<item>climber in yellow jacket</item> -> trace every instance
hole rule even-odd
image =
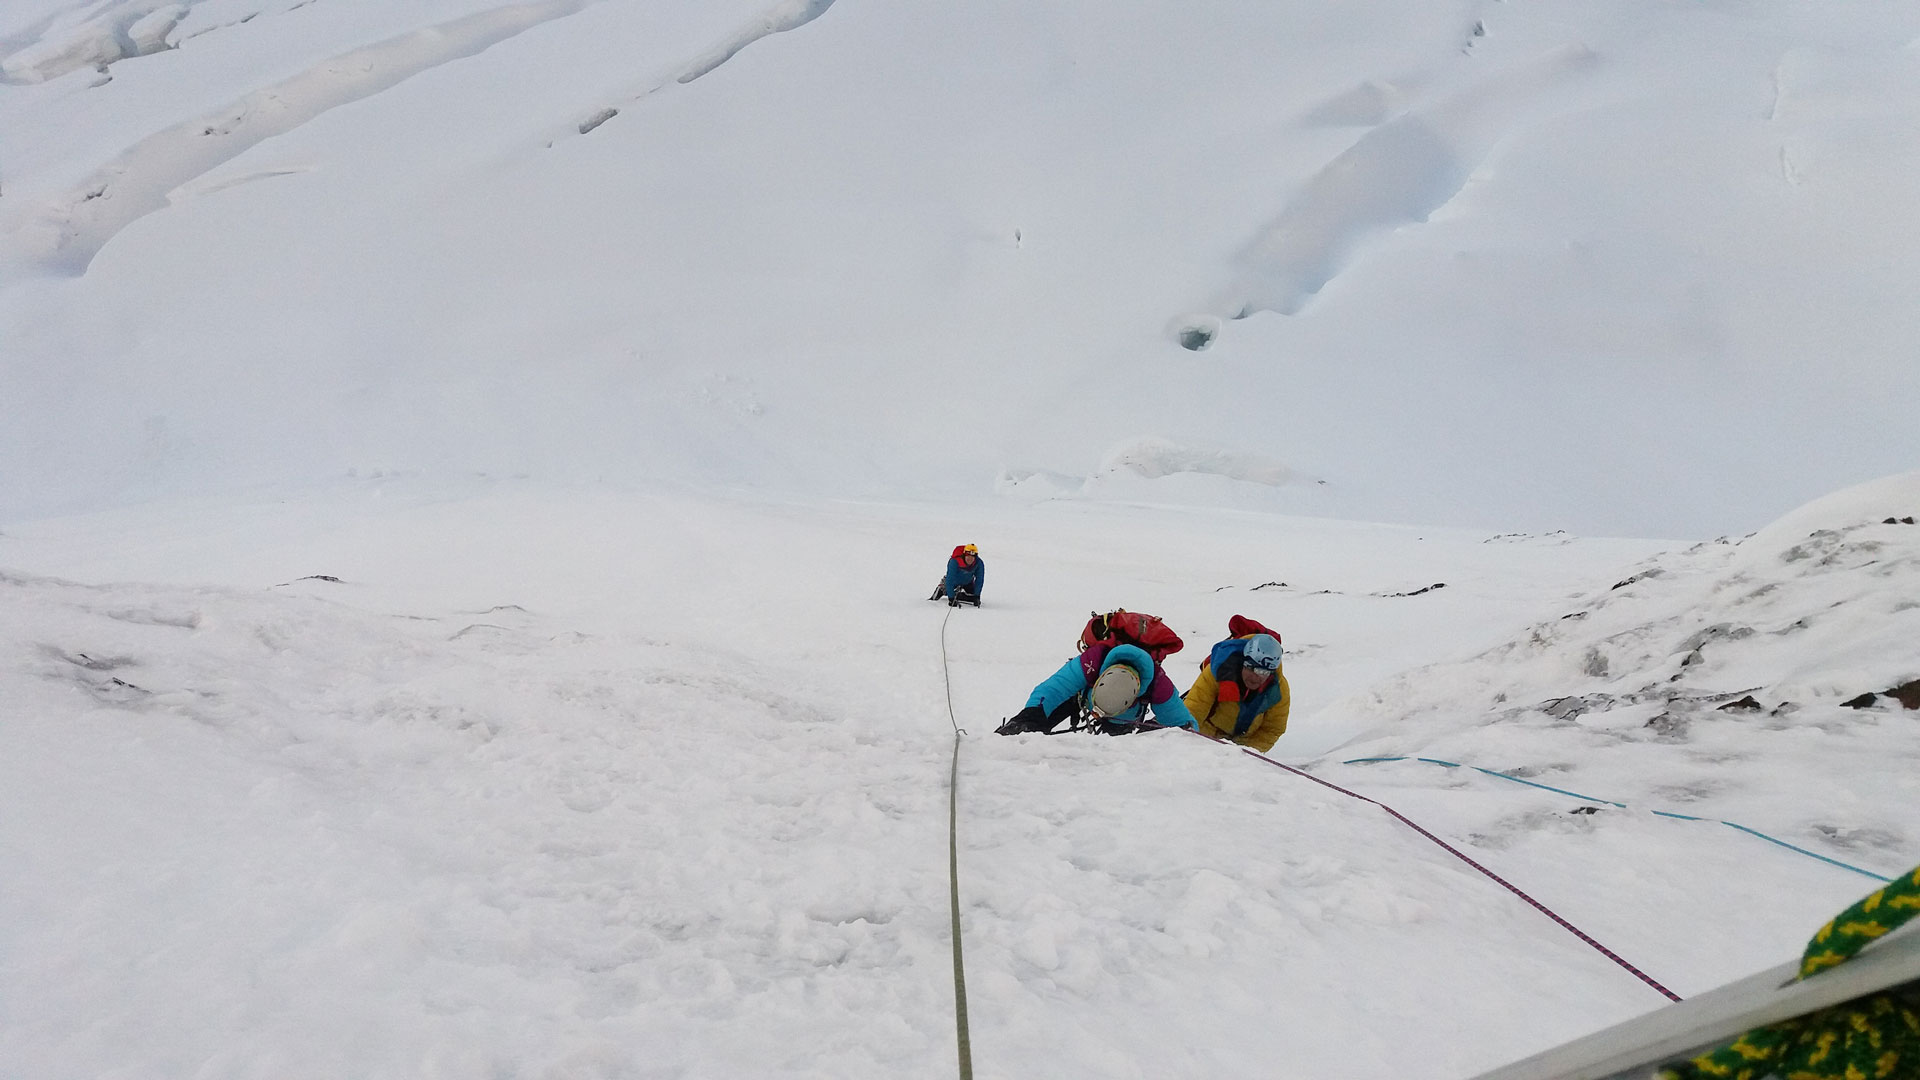
[[[1235,616],[1228,627],[1236,635],[1215,644],[1191,688],[1182,696],[1199,732],[1211,738],[1230,741],[1265,753],[1286,730],[1291,703],[1290,687],[1280,669],[1282,650],[1279,639],[1255,622]]]

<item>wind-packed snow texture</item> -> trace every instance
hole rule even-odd
[[[1402,811],[1684,996],[1781,962],[1830,914],[1920,858],[1915,762],[1920,492],[1914,449],[1920,14],[1911,4],[1429,3],[747,0],[8,0],[0,32],[0,1077],[883,1079],[951,1074],[955,1059],[946,866],[947,775],[959,736],[959,878],[977,1076],[1461,1078],[1662,1005],[1655,990],[1377,807],[1189,734],[997,738],[989,732],[1067,657],[1088,613],[1120,606],[1162,614],[1188,643],[1169,668],[1183,689],[1234,613],[1280,630],[1296,705],[1274,758]],[[954,611],[922,600],[960,542],[977,542],[991,569],[984,607]]]
[[[1912,474],[1740,541],[1660,556],[1654,543],[1404,529],[1209,511],[1014,503],[945,508],[556,491],[528,484],[365,479],[294,497],[164,504],[7,529],[0,610],[0,842],[10,886],[0,897],[0,1072],[54,1078],[136,1073],[220,1076],[940,1076],[954,1061],[945,868],[945,778],[959,723],[961,883],[975,1062],[980,1076],[1465,1076],[1662,1005],[1654,990],[1380,810],[1188,734],[1000,738],[987,734],[1070,650],[1083,612],[1118,604],[1163,614],[1190,645],[1171,662],[1182,687],[1234,612],[1281,629],[1298,705],[1276,753],[1421,821],[1683,996],[1778,962],[1872,880],[1714,823],[1726,819],[1882,875],[1918,861],[1913,711],[1841,708],[1840,696],[1913,677],[1907,621],[1920,527],[1877,521],[1920,500]],[[991,566],[986,607],[956,611],[922,600],[956,537],[979,543]],[[1625,804],[1622,809],[1457,769],[1344,759],[1433,755]],[[1764,712],[1714,713],[1710,703],[1750,689]],[[1422,657],[1447,662],[1383,682]]]

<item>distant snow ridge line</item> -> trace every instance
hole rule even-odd
[[[1237,258],[1237,279],[1212,307],[1213,314],[1239,320],[1261,311],[1295,315],[1357,257],[1371,236],[1423,221],[1457,195],[1481,160],[1542,93],[1570,79],[1592,63],[1593,55],[1583,47],[1569,46],[1487,80],[1443,103],[1403,114],[1374,128],[1326,165],[1292,198],[1275,221],[1259,232]],[[1171,334],[1183,347],[1197,351],[1208,346],[1219,331],[1219,322],[1206,312],[1176,318]],[[1307,122],[1325,123],[1316,111]]]
[[[815,20],[829,9],[836,0],[781,0],[683,68],[671,81],[682,85],[691,83],[713,72],[750,45],[765,37],[792,30]],[[586,135],[620,114],[620,107],[606,105],[581,119],[574,127],[578,134]],[[643,89],[627,92],[618,99],[624,104],[641,100],[664,88],[667,82],[648,82]]]
[[[339,106],[370,97],[436,66],[474,55],[538,25],[579,12],[596,0],[540,0],[496,8],[425,28],[331,58],[277,84],[249,93],[212,114],[165,129],[137,142],[58,203],[41,208],[36,218],[0,224],[0,233],[20,233],[12,259],[27,265],[0,269],[79,276],[116,233],[139,218],[168,206],[178,188],[269,138],[286,133]]]
[[[1920,657],[1911,644],[1920,640],[1920,528],[1878,508],[1877,493],[1920,506],[1920,472],[1865,486],[1810,516],[1803,509],[1741,542],[1715,541],[1654,558],[1580,608],[1533,628],[1527,638],[1498,647],[1476,662],[1547,654],[1552,663],[1540,666],[1570,690],[1509,712],[1534,709],[1563,720],[1625,704],[1665,703],[1666,709],[1643,725],[1666,737],[1682,737],[1693,704],[1716,704],[1731,712],[1765,710],[1777,718],[1817,703],[1841,704],[1864,691],[1887,693],[1920,677]],[[1526,682],[1500,695],[1510,701]],[[1738,703],[1746,698],[1767,699],[1751,707]]]
[[[1271,588],[1300,592],[1301,595],[1315,595],[1365,596],[1377,598],[1407,598],[1430,594],[1446,588],[1446,582],[1435,582],[1424,586],[1412,587],[1404,591],[1360,593],[1326,588],[1300,591],[1284,581],[1268,581],[1251,587],[1249,591],[1259,592]],[[1214,592],[1228,591],[1239,587],[1230,585],[1217,587]]]
[[[1098,475],[1126,471],[1148,479],[1155,479],[1180,473],[1204,473],[1270,486],[1279,486],[1301,480],[1301,475],[1281,462],[1248,452],[1220,449],[1205,449],[1183,446],[1163,438],[1146,438],[1111,449],[1101,463]]]
[[[167,4],[156,0],[135,0],[107,6],[78,24],[58,28],[59,15],[51,16],[14,40],[0,43],[9,50],[0,62],[0,81],[35,83],[48,81],[83,67],[105,67],[124,59],[147,55],[173,47],[166,39],[198,0]],[[19,40],[27,40],[31,43],[15,47]]]
[[[1370,127],[1383,123],[1403,106],[1405,97],[1404,89],[1388,80],[1367,80],[1327,100],[1307,113],[1301,122],[1309,126],[1343,127],[1360,126]]]
[[[682,84],[690,83],[712,72],[748,46],[764,37],[794,29],[816,19],[830,8],[836,0],[782,0],[704,56],[695,61],[678,76],[676,81]]]
[[[1719,540],[1653,558],[1574,609],[1470,660],[1412,671],[1375,691],[1359,708],[1382,720],[1379,729],[1341,749],[1342,759],[1370,750],[1468,761],[1489,746],[1554,771],[1595,767],[1652,782],[1671,760],[1760,761],[1760,765],[1726,772],[1717,786],[1652,789],[1663,797],[1691,800],[1731,795],[1742,784],[1794,785],[1819,772],[1822,784],[1885,788],[1920,767],[1920,715],[1905,709],[1920,669],[1920,527],[1903,521],[1920,503],[1920,471],[1857,487],[1811,504],[1742,541]],[[1890,817],[1884,823],[1858,826],[1808,822],[1804,830],[1837,846],[1899,847],[1905,834]],[[1808,737],[1818,739],[1819,754],[1809,755]]]
[[[1153,481],[1184,475],[1211,477],[1275,488],[1324,483],[1276,460],[1248,451],[1184,445],[1162,437],[1147,437],[1110,448],[1095,473],[1084,477],[1033,469],[1008,469],[996,481],[996,490],[1003,494],[1055,497],[1095,496],[1112,481]]]

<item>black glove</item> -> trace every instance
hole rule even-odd
[[[996,734],[1005,735],[1012,735],[1033,732],[1044,732],[1051,726],[1044,712],[1038,706],[1028,706],[1006,720],[996,730]]]

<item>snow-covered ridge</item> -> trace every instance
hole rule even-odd
[[[422,72],[477,53],[537,25],[578,12],[589,0],[540,0],[487,10],[413,31],[327,59],[283,81],[246,93],[216,110],[152,134],[127,149],[76,188],[40,210],[36,218],[8,223],[21,237],[10,260],[43,271],[82,274],[96,253],[131,222],[169,205],[178,190],[263,141],[291,131],[333,108],[372,96]],[[210,185],[199,194],[298,170],[267,170]]]
[[[47,81],[82,67],[93,66],[104,72],[110,64],[176,47],[168,38],[196,0],[185,3],[162,3],[155,0],[138,0],[90,7],[80,18],[63,21],[58,15],[50,15],[17,35],[0,39],[0,81],[36,83]]]
[[[1692,805],[1723,814],[1767,789],[1790,794],[1804,810],[1799,822],[1772,822],[1830,850],[1860,849],[1894,871],[1913,862],[1920,839],[1910,819],[1914,771],[1888,768],[1889,761],[1920,762],[1920,701],[1913,697],[1920,674],[1920,516],[1920,472],[1853,488],[1808,505],[1743,541],[1720,540],[1654,558],[1519,637],[1462,663],[1416,669],[1349,706],[1380,721],[1374,732],[1335,751],[1334,758],[1422,753],[1531,776],[1579,777],[1596,796]],[[1676,779],[1706,763],[1712,779]]]
[[[1244,1],[829,5],[822,0],[675,0],[633,5],[530,0],[14,0],[1,6],[0,314],[1,518],[84,511],[152,495],[220,492],[369,470],[759,486],[861,496],[1016,494],[1242,507],[1460,527],[1690,538],[1749,531],[1796,501],[1913,461],[1898,403],[1915,398],[1909,295],[1920,223],[1903,182],[1915,172],[1915,12],[1885,5],[1832,13],[1669,4],[1267,5]],[[1781,438],[1746,422],[1786,399],[1808,434],[1860,424],[1880,439]],[[750,420],[683,391],[708,376],[753,389]],[[1103,470],[1102,451],[1144,433],[1176,446]]]
[[[826,12],[835,0],[781,0],[708,53],[697,60],[678,76],[677,83],[689,83],[714,71],[752,43],[769,35],[789,31],[810,22]]]
[[[1153,435],[1116,444],[1104,454],[1096,471],[1080,477],[1034,468],[1003,470],[995,485],[999,493],[1024,500],[1112,498],[1167,502],[1192,501],[1248,506],[1324,509],[1327,504],[1321,489],[1328,481],[1304,474],[1283,462],[1258,454],[1211,445],[1186,444]]]
[[[1568,720],[1584,712],[1657,700],[1667,708],[1645,724],[1667,738],[1684,738],[1685,719],[1703,704],[1721,702],[1723,711],[1767,711],[1781,718],[1809,705],[1850,701],[1920,679],[1920,660],[1912,655],[1920,574],[1920,535],[1910,518],[1891,515],[1815,530],[1781,546],[1756,537],[1738,544],[1722,540],[1653,561],[1588,604],[1536,629],[1526,642],[1508,645],[1509,651],[1556,647],[1564,660],[1576,653],[1582,698],[1559,698],[1545,711]]]
[[[1294,316],[1354,259],[1369,238],[1424,221],[1458,193],[1492,147],[1523,117],[1527,104],[1557,84],[1567,82],[1595,63],[1593,54],[1579,45],[1566,45],[1536,59],[1488,77],[1450,99],[1380,124],[1327,164],[1298,193],[1275,221],[1262,230],[1239,256],[1241,279],[1220,305],[1222,314],[1241,319],[1262,310]]]

